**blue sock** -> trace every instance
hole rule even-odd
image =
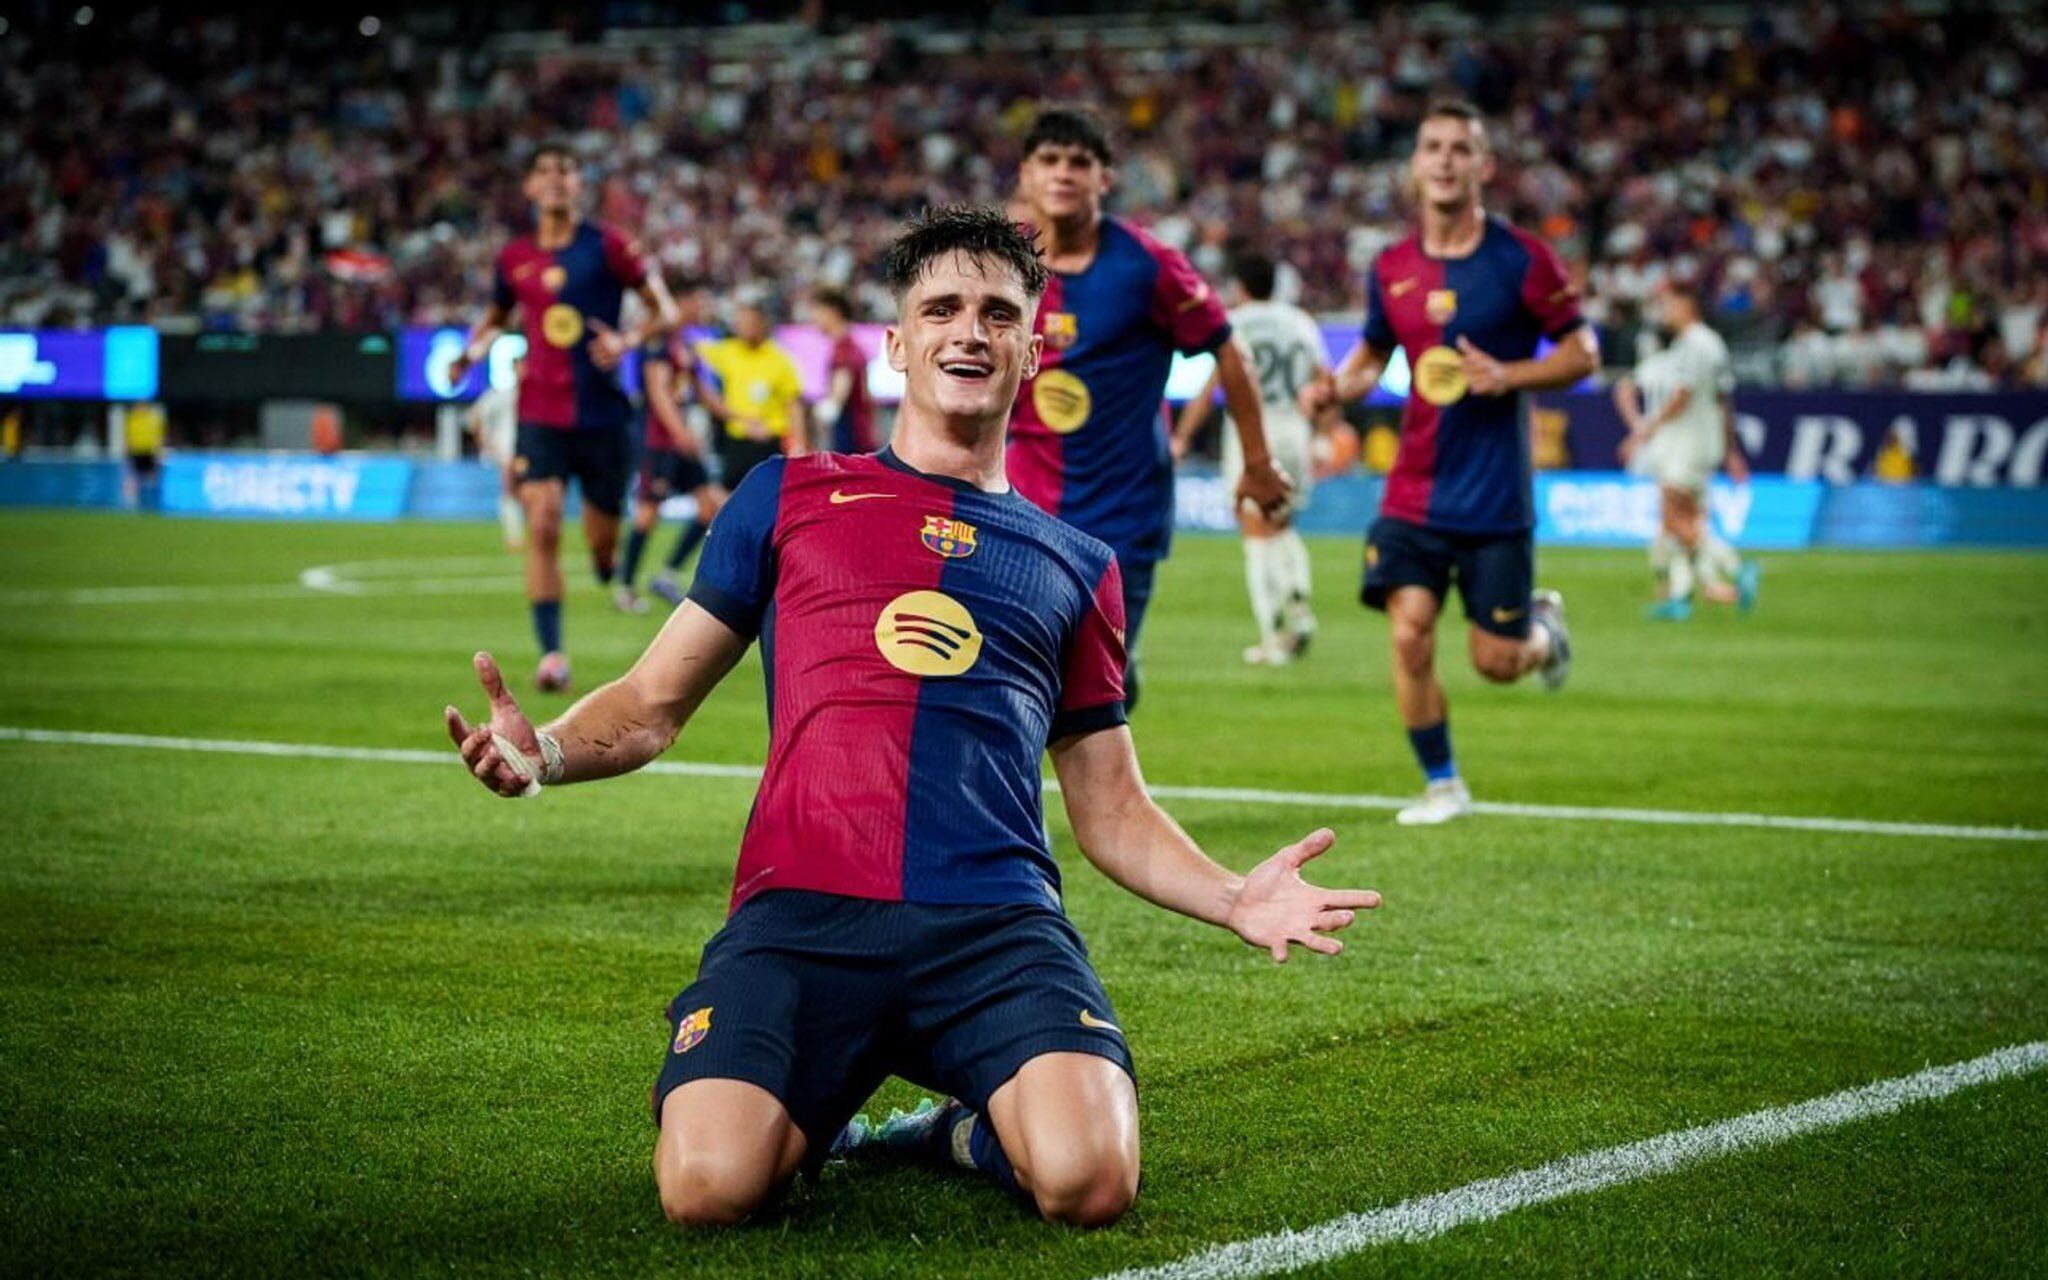
[[[560,600],[532,601],[531,610],[534,629],[543,655],[561,650],[562,644],[561,605]]]
[[[969,1139],[969,1155],[974,1168],[989,1176],[1010,1195],[1028,1203],[1031,1199],[1018,1184],[1014,1169],[990,1123],[985,1117],[969,1112],[969,1119],[963,1122],[971,1124]]]
[[[674,570],[681,567],[705,536],[707,528],[703,520],[693,519],[683,527],[666,561],[667,569]]]
[[[1407,730],[1411,745],[1428,782],[1436,782],[1457,777],[1457,769],[1453,757],[1447,721],[1440,721],[1433,725]]]
[[[636,526],[628,530],[622,563],[619,577],[622,584],[628,588],[632,587],[636,578],[639,564],[647,539],[647,533]]]

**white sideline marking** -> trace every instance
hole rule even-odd
[[[316,600],[335,596],[366,597],[516,593],[523,579],[508,569],[518,562],[502,555],[490,557],[411,558],[361,561],[311,566],[299,573],[296,583],[216,584],[120,586],[0,592],[0,605],[117,605],[240,600]],[[410,576],[430,572],[441,576]]]
[[[1286,1231],[1216,1247],[1164,1265],[1115,1272],[1101,1280],[1240,1280],[1292,1271],[1386,1243],[1425,1241],[1469,1224],[1490,1222],[1516,1210],[1680,1170],[1693,1164],[1781,1144],[1800,1136],[1888,1114],[1971,1088],[2048,1068],[2048,1042],[2038,1041],[2000,1049],[1981,1057],[1711,1124],[1574,1156],[1379,1209],[1341,1217],[1301,1231]]]
[[[1906,837],[2048,842],[2048,830],[2019,827],[1991,827],[1773,815],[1479,802],[1473,808],[1482,814],[1543,820],[1619,822],[1658,825],[1744,827]],[[0,726],[0,740],[62,745],[83,745],[302,758],[340,759],[409,764],[447,764],[454,758],[447,751],[364,747],[232,739],[207,739],[119,733],[52,730]],[[1337,809],[1393,810],[1410,803],[1410,799],[1371,795],[1192,786],[1154,785],[1149,790],[1157,798]],[[759,779],[759,766],[656,760],[640,772],[697,777]],[[1045,790],[1057,794],[1058,784],[1047,778]]]

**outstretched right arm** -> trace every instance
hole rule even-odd
[[[445,712],[448,729],[470,771],[488,788],[506,798],[532,794],[535,781],[548,785],[594,780],[631,772],[652,761],[671,745],[697,707],[740,658],[751,640],[688,600],[670,618],[651,645],[627,673],[587,695],[555,721],[536,732],[507,689],[495,662],[485,653],[476,654],[475,667],[492,706],[489,719],[472,727],[452,705]]]

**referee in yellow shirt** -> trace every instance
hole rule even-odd
[[[734,491],[752,468],[781,453],[796,457],[809,452],[808,417],[798,370],[790,354],[772,338],[769,316],[758,303],[743,303],[736,309],[732,336],[705,344],[698,350],[703,363],[718,380],[717,394],[705,396],[706,404],[723,425],[718,434],[718,453],[722,463],[722,485],[728,492]]]

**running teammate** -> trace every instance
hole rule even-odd
[[[1088,112],[1055,108],[1041,113],[1025,138],[1017,193],[1041,239],[1053,275],[1036,320],[1045,347],[1042,368],[1018,396],[1010,427],[1009,478],[1028,500],[1110,544],[1121,564],[1132,664],[1126,683],[1130,706],[1139,700],[1136,654],[1157,565],[1169,553],[1173,514],[1173,475],[1163,394],[1173,354],[1216,353],[1220,382],[1245,461],[1238,497],[1271,512],[1286,502],[1290,479],[1275,466],[1267,445],[1257,389],[1239,351],[1228,343],[1230,325],[1221,303],[1184,255],[1102,209],[1113,180],[1113,154],[1103,126]]]
[[[1435,824],[1467,812],[1472,801],[1452,753],[1445,696],[1435,671],[1435,629],[1446,595],[1455,581],[1468,619],[1471,664],[1487,679],[1506,684],[1538,670],[1549,688],[1560,688],[1569,671],[1570,649],[1561,596],[1532,590],[1534,564],[1531,456],[1522,392],[1569,387],[1597,368],[1598,348],[1561,261],[1546,243],[1485,213],[1479,199],[1495,163],[1482,118],[1470,104],[1443,101],[1427,109],[1409,166],[1421,203],[1421,229],[1380,254],[1368,274],[1363,338],[1332,378],[1319,378],[1303,394],[1310,413],[1361,397],[1377,383],[1396,346],[1406,351],[1413,381],[1402,419],[1399,449],[1366,550],[1363,602],[1390,615],[1396,704],[1428,784],[1424,797],[1397,814],[1403,824]],[[1544,337],[1556,344],[1547,355],[1535,354]]]
[[[1228,315],[1236,343],[1246,352],[1256,373],[1268,442],[1276,464],[1298,484],[1288,503],[1271,515],[1240,505],[1237,515],[1244,546],[1247,588],[1260,639],[1242,655],[1248,664],[1285,665],[1304,655],[1315,632],[1309,554],[1293,520],[1307,504],[1311,482],[1314,428],[1298,403],[1301,390],[1327,372],[1323,337],[1313,318],[1296,306],[1272,301],[1277,269],[1270,256],[1246,251],[1233,260],[1231,287],[1237,296]],[[1213,375],[1200,394],[1183,407],[1175,432],[1175,454],[1180,457],[1209,414],[1218,379]],[[1235,433],[1223,434],[1224,478],[1234,490],[1242,474],[1242,448]]]
[[[1697,293],[1691,284],[1675,280],[1665,283],[1660,294],[1662,326],[1671,337],[1670,344],[1616,384],[1613,400],[1630,433],[1621,446],[1621,459],[1636,473],[1653,479],[1659,486],[1662,519],[1649,555],[1661,585],[1660,599],[1646,610],[1652,620],[1683,621],[1691,618],[1694,590],[1710,602],[1736,605],[1744,614],[1754,607],[1759,585],[1758,566],[1747,562],[1713,530],[1707,502],[1710,481],[1724,465],[1737,485],[1748,482],[1748,467],[1733,433],[1732,368],[1725,342],[1701,320]]]
[[[831,345],[829,357],[829,384],[819,415],[826,434],[826,447],[841,453],[870,453],[879,449],[874,407],[866,382],[868,357],[852,334],[852,303],[846,294],[837,289],[819,290],[812,299],[812,321]]]
[[[634,588],[647,540],[659,521],[662,504],[671,496],[689,495],[696,507],[679,532],[663,571],[650,588],[671,605],[682,599],[673,575],[703,539],[727,492],[712,479],[703,459],[703,447],[686,416],[686,406],[700,398],[695,356],[680,335],[650,342],[641,350],[640,371],[645,425],[636,502],[615,593],[615,605],[623,612],[644,613],[648,606]]]
[[[518,486],[513,464],[517,449],[518,415],[518,381],[523,374],[525,360],[513,361],[514,380],[511,386],[488,385],[472,405],[468,415],[471,432],[480,458],[499,471],[501,484],[498,511],[502,535],[507,551],[517,553],[524,549],[524,516],[518,497]]]
[[[1325,955],[1376,893],[1312,887],[1299,871],[1335,839],[1320,829],[1238,877],[1210,860],[1147,796],[1123,712],[1122,594],[1111,549],[1021,500],[1005,479],[1005,427],[1018,387],[1038,366],[1032,314],[1047,274],[1028,237],[997,210],[956,207],[928,212],[889,249],[885,271],[900,300],[886,355],[907,384],[892,450],[771,460],[756,468],[720,515],[690,594],[634,668],[537,733],[484,653],[475,666],[491,702],[489,721],[472,727],[450,706],[445,722],[472,773],[500,796],[623,774],[657,757],[758,635],[770,690],[768,760],[741,847],[730,915],[670,1011],[670,1040],[652,1100],[659,1128],[654,1167],[664,1211],[682,1224],[735,1223],[832,1148],[860,1103],[892,1072],[953,1097],[891,1132],[933,1160],[980,1170],[1055,1222],[1096,1225],[1119,1218],[1139,1188],[1138,1107],[1125,1035],[1060,900],[1060,874],[1044,834],[1040,764],[1049,749],[1079,848],[1106,875],[1156,904],[1226,928],[1281,962],[1295,943]]]
[[[638,245],[614,230],[580,219],[583,173],[566,144],[545,143],[533,152],[523,186],[535,216],[533,231],[510,242],[498,256],[493,300],[451,368],[451,379],[460,382],[517,312],[527,339],[526,371],[519,384],[519,428],[513,468],[527,525],[526,589],[541,657],[534,680],[543,691],[566,690],[572,677],[562,635],[563,578],[558,555],[567,482],[575,478],[582,493],[584,530],[599,583],[610,586],[620,516],[631,471],[630,406],[615,373],[628,350],[673,331],[674,306],[658,273],[649,273]],[[639,293],[648,319],[637,329],[619,329],[624,293]]]

